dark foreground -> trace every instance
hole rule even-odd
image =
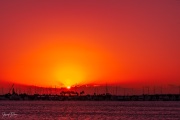
[[[123,101],[125,102],[119,101],[0,101],[0,112],[1,114],[0,119],[4,119],[4,120],[8,119],[13,120],[135,120],[133,119],[140,120],[179,120],[180,118],[180,113],[179,115],[180,107],[180,102],[174,101]]]
[[[148,94],[140,95],[123,95],[125,96],[120,95],[102,94],[97,94],[99,95],[93,94],[95,95],[87,95],[69,94],[64,94],[56,95],[46,94],[42,95],[36,94],[32,95],[24,94],[7,94],[3,95],[0,95],[0,100],[25,100],[32,101],[37,100],[54,101],[180,101],[180,94],[164,94],[146,95]]]

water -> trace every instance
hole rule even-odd
[[[180,120],[180,102],[164,102],[160,101],[142,102],[137,101],[133,102],[126,101],[126,102],[103,101],[0,101],[0,113],[2,113],[0,117],[0,119],[25,120],[80,120],[133,120],[165,120],[163,119],[170,120]]]

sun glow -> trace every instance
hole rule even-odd
[[[72,86],[67,86],[67,89],[70,89],[71,87]]]
[[[60,81],[58,82],[61,82],[62,86],[65,87],[74,85],[78,83],[81,83],[85,78],[85,72],[81,69],[81,65],[75,65],[75,62],[74,64],[70,63],[63,63],[65,64],[61,66],[57,66],[57,69],[55,69],[55,73],[54,71],[56,79]]]

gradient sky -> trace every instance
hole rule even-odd
[[[152,85],[167,84],[180,84],[180,0],[16,0],[0,0],[0,80],[28,85],[49,86],[69,86],[77,84],[119,84],[126,83],[133,86],[148,84]]]

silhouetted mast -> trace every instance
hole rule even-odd
[[[154,85],[154,96],[156,93],[156,89]]]
[[[4,93],[3,87],[2,86],[2,96]]]
[[[106,95],[108,93],[108,89],[107,84],[106,82]]]
[[[148,96],[150,92],[149,91],[149,86],[145,86],[147,87],[143,87],[143,94],[148,94]]]
[[[131,88],[131,95],[135,94],[134,93],[133,88]]]
[[[57,95],[56,86],[55,87],[55,95]]]
[[[77,82],[75,85],[75,92],[77,92]]]
[[[124,90],[124,95],[125,97],[126,90],[127,89],[123,88]]]
[[[12,93],[14,92],[14,87],[13,89],[14,85],[15,84],[13,84],[10,89],[9,92],[10,94],[11,90],[13,90]]]
[[[98,87],[97,88],[97,96],[99,94]]]
[[[116,97],[117,95],[117,85],[116,87]]]
[[[94,94],[96,94],[96,87],[94,85]]]
[[[31,87],[29,87],[29,94],[31,95],[32,94],[31,89]]]
[[[52,90],[50,86],[49,89],[49,94],[52,94]]]

